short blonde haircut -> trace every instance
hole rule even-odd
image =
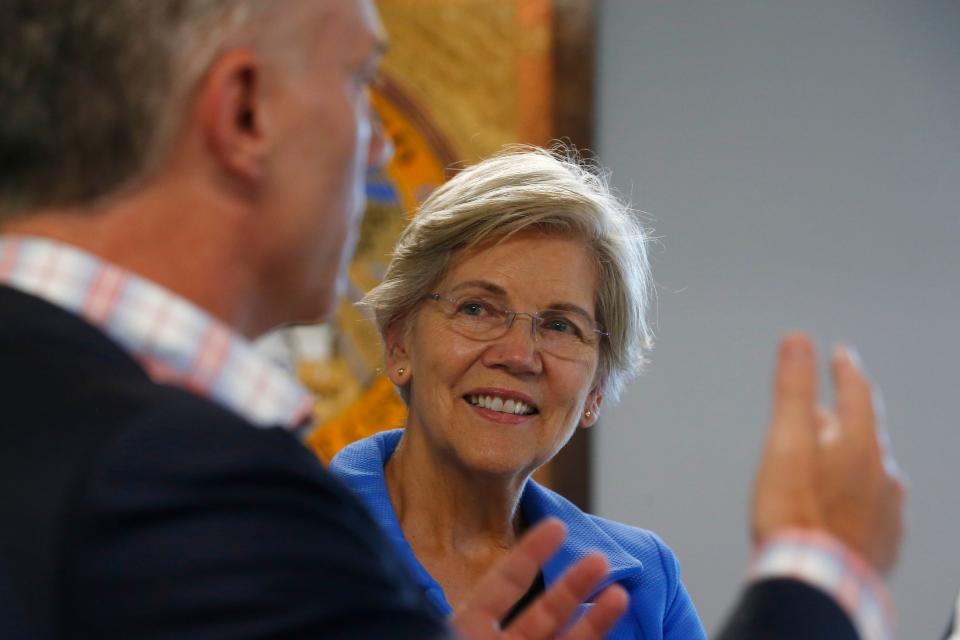
[[[361,303],[371,309],[382,337],[397,322],[406,322],[415,312],[422,300],[443,280],[453,259],[464,251],[485,242],[500,240],[525,230],[581,239],[594,256],[599,284],[595,299],[597,321],[608,335],[600,341],[597,379],[607,401],[616,401],[626,382],[638,374],[645,361],[645,351],[652,346],[652,334],[646,318],[651,280],[646,248],[647,236],[634,211],[610,192],[604,172],[581,161],[573,151],[559,145],[552,150],[516,146],[463,170],[433,192],[420,207],[400,237],[382,282],[368,293]],[[408,401],[405,388],[400,393]]]

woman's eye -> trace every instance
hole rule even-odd
[[[487,309],[485,303],[474,301],[468,301],[460,304],[458,310],[465,315],[472,316],[480,316],[484,314]]]
[[[544,320],[543,327],[548,330],[562,333],[566,333],[578,336],[582,333],[575,323],[564,317],[552,317]]]

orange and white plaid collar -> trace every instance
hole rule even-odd
[[[231,410],[258,426],[281,426],[296,429],[309,424],[313,403],[311,396],[292,376],[256,352],[248,341],[192,303],[153,283],[69,245],[33,236],[0,235],[0,283],[45,300],[79,316],[100,329],[138,360],[155,382],[183,387]]]

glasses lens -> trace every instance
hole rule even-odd
[[[544,349],[560,356],[575,357],[591,350],[597,335],[594,329],[594,324],[590,319],[575,311],[555,310],[547,310],[539,313],[538,335]]]
[[[505,311],[487,300],[477,297],[467,297],[459,299],[441,299],[448,317],[457,331],[470,337],[481,339],[494,339],[506,331],[506,315]]]

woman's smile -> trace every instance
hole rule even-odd
[[[463,396],[464,400],[476,414],[495,423],[517,425],[528,423],[538,414],[539,410],[533,400],[525,394],[511,390],[496,388],[479,388],[472,390]]]

